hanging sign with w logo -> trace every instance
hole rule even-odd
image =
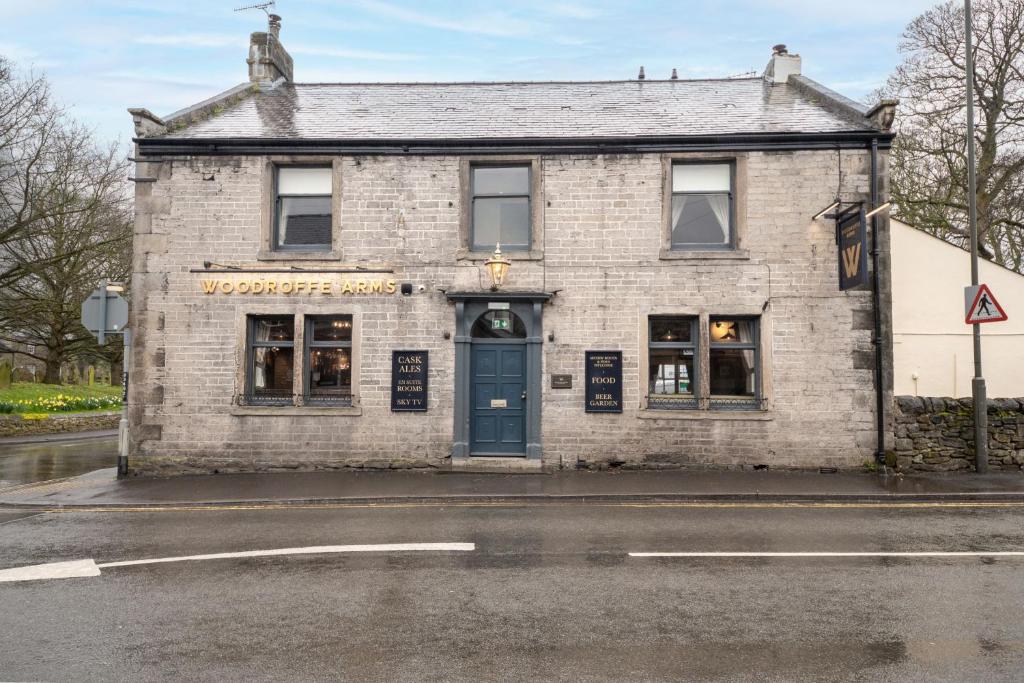
[[[868,283],[868,273],[867,264],[868,252],[866,222],[863,205],[855,205],[837,213],[837,236],[839,268],[839,287],[842,292]]]

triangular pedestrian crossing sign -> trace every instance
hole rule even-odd
[[[965,288],[965,306],[966,312],[965,323],[970,324],[1006,321],[1008,317],[986,284],[981,284],[977,286],[970,286]]]

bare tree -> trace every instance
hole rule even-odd
[[[901,99],[896,118],[897,137],[890,159],[895,216],[925,231],[966,248],[970,245],[967,210],[965,55],[964,9],[961,2],[946,2],[917,17],[905,30],[900,47],[904,59],[880,94]],[[973,7],[973,33],[977,115],[975,128],[979,249],[983,255],[1020,272],[1024,272],[1024,0],[978,0]]]
[[[4,287],[0,302],[0,341],[5,337],[37,346],[36,358],[46,363],[44,382],[59,383],[61,364],[77,356],[105,357],[116,364],[119,360],[118,349],[97,349],[95,338],[80,325],[80,304],[101,278],[126,279],[130,271],[131,219],[127,188],[127,163],[117,145],[99,148],[90,133],[79,125],[65,122],[50,132],[50,149],[47,153],[49,180],[46,192],[31,198],[37,218],[16,239],[4,245],[9,271],[20,275]]]
[[[19,76],[10,62],[0,56],[0,247],[16,243],[41,218],[42,202],[50,197],[53,179],[48,158],[53,148],[53,135],[59,124],[61,111],[53,105],[48,84],[44,78],[35,76]],[[20,276],[18,268],[0,248],[0,287]]]

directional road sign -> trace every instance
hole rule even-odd
[[[969,286],[965,288],[965,323],[970,324],[1006,321],[1008,317],[986,284],[981,284],[977,286]]]
[[[107,291],[105,286],[93,291],[87,299],[83,302],[81,312],[81,320],[84,327],[92,333],[97,336],[100,344],[105,344],[107,334],[120,333],[128,322],[128,303],[117,292]]]

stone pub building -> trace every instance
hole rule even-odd
[[[881,213],[867,222],[876,249],[870,283],[840,291],[836,220],[823,210],[837,200],[869,210],[885,200],[891,102],[868,109],[801,75],[801,58],[777,46],[762,76],[712,80],[652,79],[587,82],[428,83],[296,83],[275,15],[267,32],[251,35],[248,82],[165,118],[134,108],[136,208],[129,413],[131,474],[345,468],[498,466],[528,468],[712,466],[857,467],[883,449],[891,427],[878,408],[891,402],[887,218]]]

